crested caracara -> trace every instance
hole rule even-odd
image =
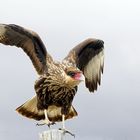
[[[90,92],[94,92],[100,84],[101,78],[101,74],[103,73],[104,59],[104,43],[102,40],[90,38],[82,42],[72,49],[68,54],[62,61],[63,62],[54,61],[50,54],[47,51],[44,44],[38,34],[30,30],[24,28],[17,25],[11,24],[8,25],[4,24],[0,24],[0,43],[7,45],[14,46],[18,47],[23,49],[25,53],[29,56],[40,78],[36,81],[34,86],[36,94],[33,98],[27,101],[22,105],[15,110],[23,116],[37,120],[44,120],[45,124],[49,125],[59,121],[63,121],[63,130],[64,128],[64,120],[77,116],[77,113],[72,104],[73,99],[77,91],[79,83],[82,81],[85,81],[85,85],[89,90]]]

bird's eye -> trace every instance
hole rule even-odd
[[[70,71],[66,74],[72,77],[76,76],[75,75],[75,73],[71,71]]]

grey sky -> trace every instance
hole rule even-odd
[[[60,60],[65,57],[69,50],[85,39],[91,37],[103,39],[105,43],[105,66],[104,73],[102,77],[102,83],[95,94],[90,94],[83,84],[80,85],[78,93],[73,103],[79,114],[79,116],[73,120],[66,121],[66,126],[76,134],[76,140],[140,140],[140,90],[139,86],[140,82],[140,54],[139,56],[140,49],[139,45],[140,35],[140,2],[137,0],[118,0],[114,1],[110,0],[70,0],[72,1],[61,0],[57,1],[53,0],[35,0],[26,0],[22,1],[16,0],[2,0],[0,6],[0,23],[14,23],[36,31],[40,36],[47,47],[48,52],[56,59]],[[15,108],[22,104],[35,94],[33,86],[35,81],[38,77],[28,57],[24,54],[22,50],[12,47],[7,47],[3,45],[0,45],[0,107],[0,140],[7,140],[9,139],[14,140],[38,140],[38,133],[46,129],[46,127],[35,127],[36,122],[22,117],[15,112]]]

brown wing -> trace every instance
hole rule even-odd
[[[22,48],[25,52],[30,58],[35,68],[38,73],[39,74],[43,74],[47,67],[46,62],[46,55],[48,55],[45,47],[42,41],[38,35],[34,32],[26,29],[17,25],[11,24],[8,25],[4,24],[0,24],[0,43],[7,45],[16,46]]]
[[[104,42],[102,40],[92,39],[88,39],[84,41],[71,50],[68,55],[64,60],[66,62],[74,64],[82,71],[85,77],[85,82],[86,86],[89,90],[90,92],[94,92],[94,90],[97,90],[97,86],[100,85],[101,75],[102,72],[103,74],[104,58]]]

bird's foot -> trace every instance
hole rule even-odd
[[[68,130],[61,128],[58,129],[62,131],[63,131],[64,134],[68,133],[69,134],[75,138],[75,134],[72,133]]]
[[[47,121],[49,120],[44,120],[43,122],[35,124],[38,126],[47,125],[48,125],[49,129],[50,127],[50,126],[55,124],[55,122]]]

